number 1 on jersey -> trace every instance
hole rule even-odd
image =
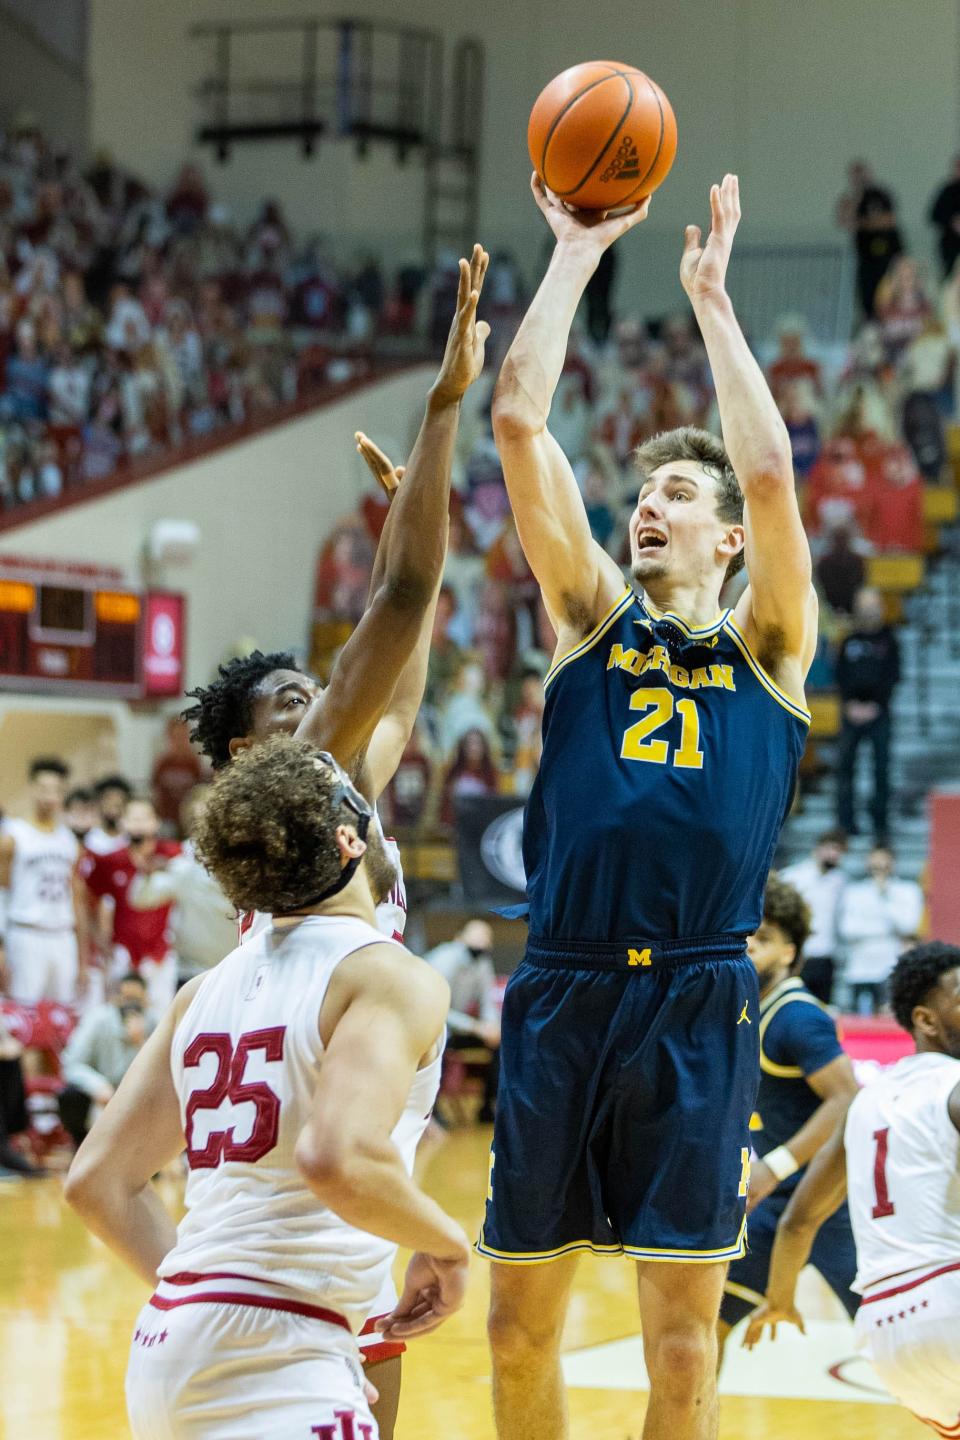
[[[874,1132],[873,1137],[875,1143],[874,1178],[876,1201],[872,1210],[872,1218],[877,1219],[892,1216],[895,1212],[895,1207],[889,1197],[886,1172],[888,1149],[889,1126]]]

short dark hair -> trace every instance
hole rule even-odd
[[[355,816],[340,803],[333,805],[338,783],[336,773],[320,759],[321,752],[307,742],[283,735],[275,735],[239,754],[216,778],[194,837],[196,852],[238,910],[280,913],[298,908],[334,884],[343,866],[334,833],[340,823],[355,823]]]
[[[764,921],[776,925],[786,936],[795,949],[794,967],[801,960],[803,948],[809,936],[811,924],[811,914],[809,906],[797,889],[776,875],[771,874],[768,879],[764,897],[763,916]]]
[[[743,524],[744,498],[725,447],[715,436],[697,427],[685,426],[670,431],[659,433],[636,448],[633,455],[635,465],[644,483],[660,466],[675,461],[689,461],[701,466],[714,481],[717,493],[716,508],[719,519],[732,524]],[[742,549],[727,565],[726,580],[738,573],[746,561]]]
[[[146,991],[147,987],[145,979],[139,972],[131,970],[120,977],[117,983],[120,986],[130,983],[136,983]]]
[[[112,790],[120,790],[128,799],[132,793],[132,787],[124,776],[117,774],[113,774],[104,777],[96,782],[93,788],[95,797],[100,800],[105,792]]]
[[[850,841],[846,830],[841,827],[834,827],[821,833],[815,842],[816,846],[827,844],[835,844],[839,846],[846,847]]]
[[[187,694],[198,703],[183,710],[180,718],[190,725],[190,739],[210,761],[214,769],[221,769],[231,761],[229,741],[247,734],[252,724],[252,706],[255,692],[266,676],[276,670],[297,670],[294,654],[287,652],[265,653],[255,650],[245,657],[237,657],[218,667],[217,677],[207,687],[198,687]]]
[[[60,757],[42,756],[33,759],[30,763],[28,773],[29,779],[33,781],[40,773],[54,773],[64,780],[70,775],[70,768]]]
[[[891,1005],[898,1024],[909,1033],[913,1033],[913,1010],[926,1000],[943,975],[960,967],[960,948],[941,941],[934,940],[913,946],[900,956],[890,976],[889,987]]]
[[[66,795],[65,800],[65,807],[68,808],[74,804],[92,804],[94,800],[94,793],[92,789],[81,786],[72,788]]]

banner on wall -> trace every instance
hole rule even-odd
[[[456,830],[460,878],[465,901],[483,905],[510,905],[523,901],[526,885],[522,855],[523,803],[514,797],[498,796],[458,797],[456,804]]]
[[[182,693],[184,666],[184,644],[185,600],[183,595],[166,592],[148,592],[144,601],[143,640],[143,692],[145,696],[155,698],[178,696]]]

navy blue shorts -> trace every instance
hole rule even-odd
[[[751,1213],[748,1224],[748,1253],[730,1265],[720,1313],[721,1320],[732,1326],[762,1302],[767,1286],[770,1262],[777,1225],[795,1186],[785,1192],[775,1191]],[[822,1276],[852,1318],[859,1307],[861,1297],[851,1289],[857,1267],[856,1253],[847,1207],[845,1203],[820,1229],[813,1244],[809,1262]]]
[[[507,985],[503,1014],[500,1079],[486,1215],[477,1249],[495,1260],[518,1263],[544,1261],[581,1249],[661,1261],[718,1262],[744,1254],[750,1123],[759,1081],[758,983],[741,936],[718,936],[665,944],[631,940],[618,947],[565,943],[563,949],[530,939],[525,958]]]

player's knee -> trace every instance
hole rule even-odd
[[[502,1366],[525,1367],[559,1351],[564,1316],[554,1317],[549,1312],[529,1313],[521,1311],[504,1301],[494,1298],[488,1319],[488,1338],[494,1359]]]
[[[717,1336],[703,1327],[667,1329],[646,1348],[646,1362],[652,1385],[678,1398],[693,1404],[702,1398],[704,1390],[713,1386],[717,1363]]]

